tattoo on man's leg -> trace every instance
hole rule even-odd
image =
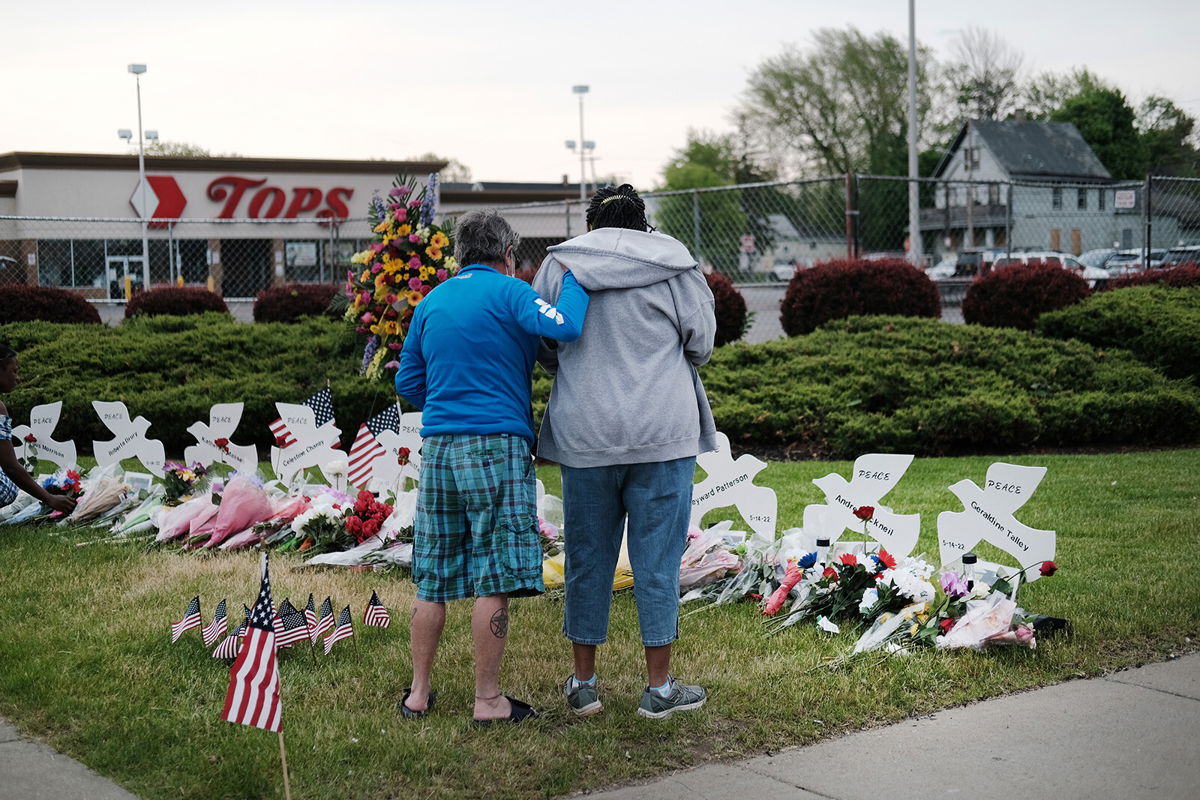
[[[505,638],[507,634],[509,619],[507,609],[500,609],[493,614],[490,620],[491,631],[496,638]]]
[[[414,620],[418,612],[416,605],[414,604],[411,610],[410,616],[410,620]]]

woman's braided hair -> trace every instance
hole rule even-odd
[[[607,185],[599,189],[592,198],[586,213],[586,219],[589,229],[607,228],[622,228],[641,231],[654,231],[646,219],[644,202],[629,183],[618,186]]]

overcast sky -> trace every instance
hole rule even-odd
[[[6,36],[0,52],[0,151],[128,152],[115,131],[137,127],[135,85],[127,63],[147,63],[142,80],[143,125],[166,140],[196,143],[212,151],[276,157],[401,159],[430,151],[465,162],[476,180],[529,181],[578,180],[579,162],[563,144],[579,137],[579,106],[572,85],[590,85],[584,104],[585,138],[596,141],[597,172],[619,174],[646,189],[661,179],[661,167],[685,141],[688,127],[728,130],[728,115],[756,65],[791,43],[806,47],[815,28],[855,26],[867,33],[883,30],[907,39],[906,0],[716,0],[565,3],[560,0],[468,0],[416,3],[403,0],[259,0],[138,3],[7,1],[3,16]],[[957,31],[971,25],[992,29],[1024,54],[1026,71],[1064,71],[1083,65],[1122,88],[1135,104],[1148,94],[1163,94],[1200,117],[1200,4],[1191,0],[984,2],[917,0],[917,39],[945,56]]]

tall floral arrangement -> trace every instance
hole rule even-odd
[[[451,229],[435,224],[438,177],[434,172],[423,189],[418,190],[414,179],[408,176],[396,182],[385,199],[375,195],[370,202],[369,214],[376,240],[369,248],[354,255],[351,260],[356,268],[348,271],[345,292],[348,303],[345,317],[366,340],[362,356],[361,373],[372,379],[391,379],[415,308],[434,287],[458,273],[458,265],[452,254]]]

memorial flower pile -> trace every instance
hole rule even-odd
[[[190,467],[176,462],[167,461],[163,465],[164,504],[175,505],[188,498],[197,491],[203,490],[207,486],[208,472],[204,465],[199,463],[193,463]]]
[[[414,310],[432,289],[458,272],[458,265],[453,256],[450,231],[434,223],[436,209],[437,175],[433,173],[420,191],[411,177],[393,187],[385,199],[373,197],[368,210],[376,240],[370,248],[354,255],[351,260],[356,269],[348,271],[345,295],[348,303],[344,318],[355,326],[356,332],[366,337],[360,372],[371,379],[392,379]]]
[[[385,520],[394,511],[392,506],[378,501],[373,493],[365,489],[359,491],[353,506],[346,510],[344,517],[344,527],[346,532],[353,537],[356,543],[360,544],[379,533]]]

